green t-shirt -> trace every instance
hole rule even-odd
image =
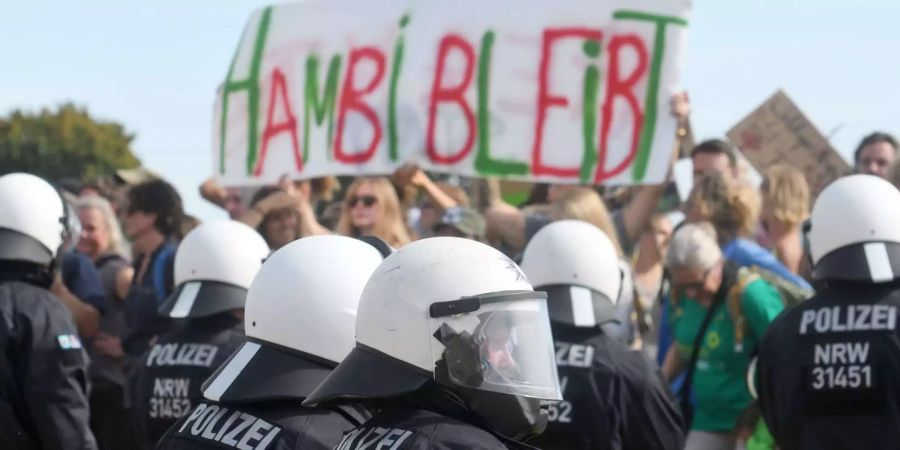
[[[776,289],[766,281],[759,279],[748,284],[742,296],[742,307],[746,325],[743,347],[735,346],[733,321],[725,304],[720,305],[714,313],[701,346],[693,379],[693,391],[696,402],[693,418],[692,430],[719,432],[733,430],[742,411],[750,404],[752,399],[747,386],[746,377],[750,356],[755,350],[766,328],[783,309],[783,303]],[[692,298],[682,298],[674,309],[669,311],[676,348],[682,361],[689,361],[696,336],[708,310]]]

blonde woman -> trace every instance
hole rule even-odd
[[[777,165],[771,167],[765,172],[763,181],[760,188],[763,206],[762,211],[762,222],[770,241],[770,246],[779,260],[793,273],[799,274],[803,260],[803,248],[801,230],[802,223],[809,217],[809,204],[810,198],[809,187],[803,173],[798,169],[785,165]]]
[[[566,190],[556,198],[555,202],[551,204],[550,216],[554,221],[570,219],[575,220],[581,220],[592,224],[603,231],[611,240],[619,257],[623,258],[623,252],[616,226],[611,215],[599,194],[594,189],[585,187],[573,187]]]
[[[92,360],[89,373],[93,384],[90,399],[91,428],[97,439],[99,448],[127,448],[134,439],[129,410],[124,408],[126,377],[125,371],[126,357],[121,344],[121,336],[125,329],[124,300],[128,293],[135,272],[126,256],[130,252],[112,208],[108,201],[98,196],[83,196],[73,202],[83,229],[76,249],[93,261],[108,295],[107,309],[100,320],[99,330],[87,348]]]
[[[686,205],[686,222],[693,223],[708,221],[714,226],[719,244],[725,258],[742,267],[757,266],[768,270],[802,288],[811,289],[810,285],[802,278],[791,271],[768,251],[750,239],[754,234],[759,218],[760,200],[758,191],[745,183],[726,178],[721,173],[708,173],[696,180]]]
[[[387,178],[379,177],[375,178],[363,177],[355,180],[349,187],[344,199],[341,212],[336,231],[340,234],[352,237],[357,237],[369,235],[377,237],[383,240],[393,247],[398,248],[410,242],[410,237],[404,219],[396,192],[392,184]]]
[[[696,179],[686,205],[686,211],[687,221],[692,223],[708,221],[714,225],[720,245],[724,245],[738,238],[749,238],[754,234],[758,220],[760,208],[760,199],[758,193],[750,186],[715,172],[710,172],[700,176]]]

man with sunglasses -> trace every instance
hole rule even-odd
[[[151,180],[133,187],[128,191],[126,213],[123,223],[123,231],[132,244],[135,275],[127,296],[123,303],[125,307],[126,330],[122,338],[122,346],[125,353],[133,357],[139,357],[149,349],[151,340],[171,329],[173,325],[171,319],[160,315],[157,310],[174,288],[174,257],[181,224],[184,215],[181,198],[173,186],[163,180]]]
[[[784,307],[777,289],[762,278],[755,278],[746,283],[740,282],[738,266],[723,259],[712,224],[702,222],[684,225],[673,236],[666,262],[671,274],[671,303],[666,307],[675,344],[669,348],[663,366],[663,375],[670,381],[685,370],[687,374],[679,396],[686,420],[690,425],[686,446],[687,450],[739,449],[755,430],[758,420],[746,380],[747,370],[766,329]],[[735,307],[740,308],[741,320],[736,320]]]

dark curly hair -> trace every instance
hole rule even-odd
[[[154,226],[160,233],[167,237],[179,237],[182,223],[185,215],[181,198],[173,186],[163,180],[153,180],[136,185],[129,190],[127,195],[128,213],[139,212],[157,215]]]

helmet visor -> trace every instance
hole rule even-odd
[[[432,342],[432,355],[437,364],[436,374],[444,370],[450,383],[460,386],[494,392],[550,400],[561,400],[545,295],[539,292],[523,291],[498,293],[463,299],[459,302],[470,302],[468,307],[463,306],[464,312],[436,317],[432,308],[431,328],[434,332]]]

